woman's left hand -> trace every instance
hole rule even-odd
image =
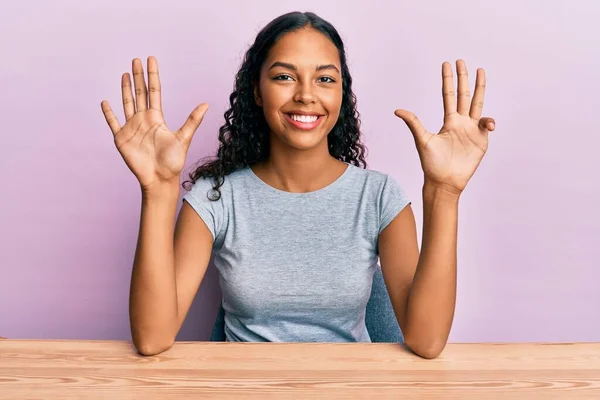
[[[458,59],[456,63],[458,78],[458,101],[455,95],[452,66],[447,61],[442,64],[442,90],[444,109],[444,123],[438,134],[428,133],[417,117],[411,112],[401,109],[395,110],[395,115],[404,120],[413,135],[425,177],[425,183],[438,187],[459,195],[464,189],[469,180],[475,172],[488,148],[488,134],[495,129],[495,122],[493,118],[481,117],[486,82],[484,69],[477,70],[475,91],[472,100],[470,94],[467,71],[464,61]]]

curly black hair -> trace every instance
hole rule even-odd
[[[225,176],[235,171],[265,160],[269,157],[270,146],[269,139],[269,127],[264,116],[262,108],[255,103],[254,88],[258,83],[262,65],[266,59],[269,51],[282,35],[306,27],[311,27],[326,35],[338,49],[341,67],[343,98],[338,120],[328,135],[328,147],[331,157],[366,169],[366,147],[361,143],[360,116],[356,108],[356,97],[351,88],[352,80],[347,63],[343,41],[335,28],[327,21],[311,12],[290,12],[274,19],[258,33],[254,43],[247,51],[240,69],[236,75],[234,90],[229,97],[230,107],[224,114],[225,122],[219,129],[219,147],[215,158],[196,168],[189,176],[190,180],[183,181],[183,186],[187,191],[200,178],[214,178],[214,185],[208,199],[215,201],[221,197],[220,188],[224,181]]]

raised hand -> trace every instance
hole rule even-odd
[[[142,63],[140,59],[133,59],[132,66],[134,79],[135,99],[133,95],[130,76],[128,73],[123,74],[121,83],[123,104],[126,122],[124,126],[121,126],[107,101],[101,101],[101,107],[107,122],[114,136],[115,145],[129,168],[137,178],[143,190],[147,190],[161,183],[178,181],[186,159],[187,152],[193,136],[201,123],[208,106],[205,102],[195,108],[181,128],[174,132],[167,127],[162,110],[161,87],[157,61],[155,57],[149,57],[147,62],[148,76],[148,88],[146,84]]]
[[[479,165],[488,148],[488,134],[495,129],[495,122],[493,118],[481,117],[486,83],[485,73],[483,69],[477,70],[475,91],[472,100],[470,94],[467,70],[465,62],[459,59],[456,63],[458,78],[458,100],[455,95],[452,67],[450,63],[444,62],[442,66],[442,90],[444,109],[444,122],[439,132],[435,134],[427,132],[417,117],[411,112],[401,109],[395,110],[395,115],[404,120],[414,137],[426,182],[457,194],[461,193]]]

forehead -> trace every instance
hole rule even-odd
[[[304,66],[310,66],[326,64],[333,64],[340,68],[339,54],[337,48],[329,38],[320,32],[310,28],[303,28],[296,31],[287,33],[281,37],[270,50],[265,65],[268,68],[270,64],[276,61],[288,62],[296,65],[300,68]]]

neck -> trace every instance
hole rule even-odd
[[[288,149],[288,151],[271,148],[271,153],[269,159],[253,168],[254,172],[268,184],[280,190],[295,193],[302,193],[316,191],[328,185],[337,179],[346,170],[346,164],[334,158],[330,155],[325,141],[325,145],[318,148],[306,150]]]

